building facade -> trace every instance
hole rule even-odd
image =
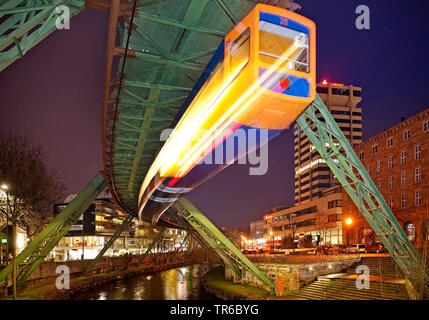
[[[323,191],[340,184],[334,176],[327,165],[321,158],[316,149],[313,147],[308,138],[299,128],[295,123],[294,133],[295,155],[295,203],[296,205],[319,198]],[[358,104],[361,100],[361,88],[350,85],[346,86],[342,84],[330,83],[324,80],[322,83],[317,84],[316,90],[348,140],[353,147],[362,141],[362,112]]]
[[[287,237],[291,237],[294,241],[299,243],[305,236],[311,236],[313,242],[320,244],[329,244],[333,245],[342,244],[342,189],[339,185],[322,191],[319,197],[280,211],[274,212],[264,216],[267,222],[268,228],[268,232],[265,236],[267,239],[267,243],[274,243],[275,246],[280,246],[281,241]],[[269,231],[273,231],[270,239]]]
[[[428,207],[429,189],[429,108],[428,108],[373,137],[355,147],[355,151],[407,235],[417,248],[429,244],[429,211]],[[344,193],[343,209],[346,216],[352,219],[352,223],[344,236],[349,236],[354,243],[370,243],[378,241],[372,230],[349,197]]]
[[[117,205],[108,198],[96,199],[81,216],[51,252],[49,258],[58,261],[62,261],[84,259],[94,259],[124,220],[128,214],[121,211]],[[120,235],[106,252],[105,256],[114,256],[126,254],[141,254],[147,248],[153,237],[151,233],[152,229],[146,222],[140,222],[135,219]],[[64,203],[54,205],[54,215],[59,214],[74,197],[68,197]]]
[[[253,242],[256,248],[261,249],[265,248],[265,242],[266,242],[265,238],[268,231],[268,225],[266,221],[267,220],[257,220],[259,221],[254,221],[250,223],[250,235]]]

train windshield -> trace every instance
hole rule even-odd
[[[309,73],[309,43],[308,34],[294,30],[284,26],[282,26],[261,20],[259,24],[259,54],[261,62],[271,65],[280,59],[285,62],[281,64],[281,66],[291,70],[295,70]]]

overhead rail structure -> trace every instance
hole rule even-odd
[[[183,113],[183,106],[197,94],[194,90],[207,64],[225,36],[258,3],[267,1],[237,0],[153,0],[128,1],[124,0],[60,1],[49,0],[13,1],[0,0],[0,70],[3,70],[55,30],[56,11],[57,5],[68,5],[72,17],[87,7],[109,11],[109,21],[106,61],[102,140],[104,169],[104,179],[99,173],[93,180],[24,250],[15,260],[19,266],[18,285],[22,283],[41,262],[107,184],[117,203],[134,218],[138,216],[138,196],[143,179],[168,134],[166,130],[171,129]],[[320,98],[316,96],[315,100],[297,119],[298,125],[321,155],[403,272],[416,285],[428,285],[428,273],[421,259],[335,121]],[[238,275],[245,269],[253,273],[268,286],[272,285],[271,281],[258,269],[194,206],[183,198],[175,204],[179,214],[167,209],[164,226],[186,229],[192,227],[193,234],[204,247],[203,239]],[[14,268],[9,264],[0,274],[0,282],[5,281]]]

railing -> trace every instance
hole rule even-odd
[[[332,262],[345,260],[356,259],[360,258],[360,254],[351,254],[329,255],[321,255],[323,254],[310,255],[306,254],[296,255],[291,254],[287,255],[281,255],[259,254],[251,254],[247,256],[252,262],[259,263],[265,263],[288,264],[305,264],[327,262]]]

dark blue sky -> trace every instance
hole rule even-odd
[[[106,13],[88,9],[71,21],[71,29],[67,31],[57,31],[0,74],[0,129],[22,133],[31,136],[44,147],[49,162],[63,173],[64,180],[70,192],[78,192],[102,167],[101,144],[101,129],[105,52],[108,17]],[[363,134],[365,139],[399,122],[401,117],[407,117],[429,106],[429,86],[428,69],[426,60],[429,56],[429,28],[426,19],[429,5],[427,1],[412,0],[408,1],[388,0],[295,0],[304,7],[299,13],[315,21],[317,25],[317,78],[363,87]],[[286,130],[284,134],[269,143],[269,170],[265,176],[248,176],[248,166],[242,165],[231,166],[193,192],[189,198],[216,223],[229,226],[238,225],[247,226],[250,221],[259,219],[274,206],[293,203],[293,185],[294,179],[292,130]],[[370,30],[357,30],[355,26],[355,7],[364,4],[370,8]]]

